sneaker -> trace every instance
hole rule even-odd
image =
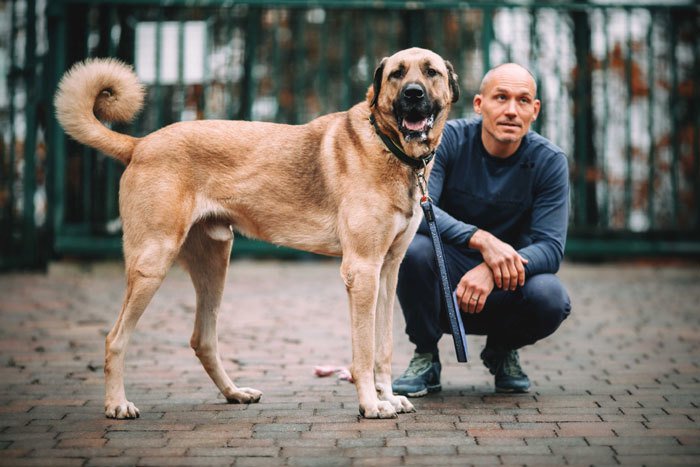
[[[522,370],[520,365],[518,352],[515,350],[502,350],[485,347],[481,354],[481,358],[484,364],[495,377],[495,391],[501,393],[525,393],[529,391],[530,387],[530,381],[528,377]]]
[[[440,378],[441,366],[438,355],[430,353],[415,353],[408,367],[402,375],[393,381],[392,386],[394,394],[412,397],[420,397],[433,392],[437,392],[441,390]]]

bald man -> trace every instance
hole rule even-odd
[[[534,76],[518,64],[508,63],[490,70],[484,77],[473,103],[474,111],[481,117],[473,120],[455,120],[447,123],[429,180],[429,193],[436,206],[436,218],[442,237],[449,271],[467,333],[488,336],[480,359],[495,377],[495,391],[500,392],[528,392],[531,383],[519,364],[518,349],[551,335],[569,314],[571,307],[567,292],[555,275],[562,261],[567,230],[569,188],[567,158],[560,148],[529,128],[540,112]],[[397,293],[406,321],[406,331],[416,350],[407,370],[393,382],[394,393],[414,397],[441,390],[438,341],[449,329],[446,313],[441,303],[436,263],[427,225],[423,222],[409,248],[400,270]]]

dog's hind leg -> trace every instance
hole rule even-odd
[[[227,225],[204,222],[192,227],[181,252],[180,258],[191,276],[197,295],[195,326],[190,343],[205,370],[227,400],[232,403],[254,403],[259,401],[262,395],[260,391],[250,388],[239,388],[234,384],[225,371],[218,352],[217,319],[227,273],[233,236]]]
[[[392,391],[391,370],[393,338],[393,318],[395,295],[399,267],[402,257],[395,257],[390,254],[386,259],[381,271],[377,307],[375,329],[375,353],[374,368],[375,386],[380,400],[390,402],[398,413],[414,412],[415,409],[405,396],[395,396]]]
[[[139,410],[126,399],[124,385],[124,358],[131,335],[139,319],[162,282],[175,257],[179,246],[176,238],[162,237],[142,240],[135,249],[132,244],[125,235],[124,247],[127,281],[127,286],[124,302],[116,323],[106,338],[105,359],[105,415],[110,418],[135,418],[139,416]]]

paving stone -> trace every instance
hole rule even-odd
[[[565,263],[560,273],[574,304],[572,315],[552,337],[520,351],[521,360],[534,384],[531,393],[520,395],[494,394],[492,377],[477,358],[485,337],[468,336],[472,362],[457,364],[450,336],[440,341],[444,391],[413,400],[418,412],[387,420],[361,420],[353,385],[335,378],[315,378],[312,368],[322,364],[349,366],[351,355],[346,292],[338,273],[339,261],[286,262],[233,260],[219,315],[221,361],[237,383],[264,391],[261,402],[249,405],[227,404],[202,369],[188,342],[193,327],[195,298],[187,273],[175,266],[137,326],[126,359],[126,396],[142,410],[139,420],[110,420],[103,417],[103,376],[104,340],[119,311],[124,285],[122,266],[118,263],[52,263],[47,273],[4,274],[0,283],[0,466],[193,466],[200,465],[245,466],[544,465],[700,465],[700,366],[697,362],[700,322],[697,305],[700,301],[700,267],[627,264],[592,265]],[[397,304],[394,322],[394,373],[405,369],[413,350],[403,331],[403,318]]]

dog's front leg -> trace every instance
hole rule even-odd
[[[374,364],[375,313],[380,276],[381,263],[345,256],[341,268],[341,274],[345,283],[348,293],[350,307],[352,352],[352,366],[351,371],[358,393],[360,413],[366,418],[393,418],[397,416],[394,406],[389,402],[379,400],[375,387],[373,370]]]
[[[396,289],[398,277],[398,272],[402,257],[389,256],[382,267],[381,274],[376,316],[375,333],[375,355],[374,364],[375,386],[379,399],[390,402],[395,409],[397,413],[415,412],[415,408],[405,396],[395,396],[392,389],[391,370],[393,343],[393,315]]]

